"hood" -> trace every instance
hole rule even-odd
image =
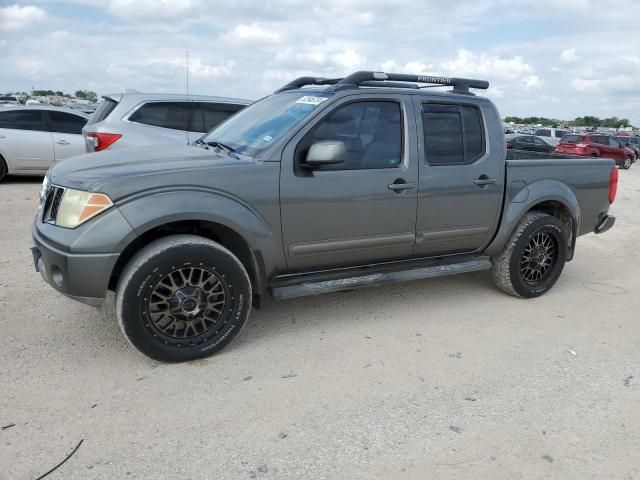
[[[206,149],[196,146],[177,144],[169,144],[108,150],[71,157],[52,167],[49,173],[50,181],[57,185],[81,190],[105,193],[115,200],[132,193],[138,193],[146,189],[172,185],[192,185],[196,186],[206,184],[205,177],[210,177],[205,172],[224,167],[245,166],[253,162],[245,157],[238,159],[213,149]]]

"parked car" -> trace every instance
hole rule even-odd
[[[116,291],[116,312],[124,335],[144,354],[165,361],[181,361],[210,355],[226,346],[241,330],[253,305],[258,307],[267,294],[279,299],[407,280],[489,269],[498,288],[518,297],[538,297],[553,287],[567,261],[574,257],[576,236],[610,230],[616,219],[607,213],[616,193],[618,172],[612,159],[506,160],[501,118],[490,100],[470,94],[469,88],[488,88],[488,81],[359,71],[341,80],[301,77],[243,110],[191,145],[167,145],[121,150],[76,157],[53,167],[43,183],[39,210],[33,224],[33,259],[44,280],[59,292],[86,303],[101,304],[108,290]],[[449,93],[411,87],[419,83],[454,86]]]
[[[621,142],[624,146],[630,149],[634,152],[634,157],[633,162],[637,161],[640,157],[640,137],[630,136],[616,136],[617,140]]]
[[[563,136],[571,133],[571,131],[566,129],[552,128],[540,128],[535,131],[535,135],[540,137],[544,137],[550,144],[556,145],[560,142]]]
[[[7,107],[0,110],[0,182],[9,174],[18,175],[44,175],[53,164],[72,156],[85,153],[84,140],[81,134],[81,130],[87,120],[87,115],[44,105],[37,106]]]
[[[551,145],[541,138],[533,135],[509,134],[510,135],[505,135],[506,145],[508,149],[513,149],[547,153],[551,153],[555,151],[555,146]]]
[[[194,95],[124,93],[115,95],[107,95],[91,117],[83,130],[87,152],[99,151],[109,148],[118,148],[166,143],[186,143],[194,141],[226,119],[249,104],[250,100]]]
[[[624,147],[622,143],[612,136],[599,133],[590,133],[583,135],[573,134],[565,136],[555,149],[556,153],[568,154],[589,157],[597,157],[612,158],[622,169],[627,169],[633,164],[634,152],[628,148]]]
[[[12,96],[2,95],[4,96],[0,96],[0,105],[3,106],[8,106],[19,105],[19,101],[16,97]]]

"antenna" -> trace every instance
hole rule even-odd
[[[190,118],[192,113],[191,110],[191,105],[189,101],[189,50],[186,50],[186,100],[189,105],[190,109],[190,114],[188,118]],[[189,145],[189,126],[187,123],[187,127],[185,131],[187,145]]]

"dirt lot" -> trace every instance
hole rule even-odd
[[[14,179],[0,185],[0,479],[34,479],[56,465],[83,439],[80,449],[49,479],[233,479],[237,478],[402,479],[635,479],[640,478],[640,258],[640,166],[620,172],[620,188],[613,212],[619,219],[612,232],[579,238],[576,259],[568,264],[556,287],[542,298],[523,302],[495,290],[486,272],[274,303],[255,313],[238,339],[225,351],[213,358],[180,365],[159,364],[138,354],[123,339],[113,318],[103,319],[98,311],[59,296],[34,271],[29,250],[30,230],[40,179]]]

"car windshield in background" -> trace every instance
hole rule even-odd
[[[578,143],[583,141],[584,137],[579,135],[566,135],[562,138],[562,142],[567,143]]]
[[[311,113],[315,109],[332,94],[313,92],[308,93],[298,92],[292,93],[286,92],[267,97],[247,107],[213,130],[203,137],[202,141],[208,143],[219,143],[231,147],[237,153],[249,156],[257,156],[268,148]]]

